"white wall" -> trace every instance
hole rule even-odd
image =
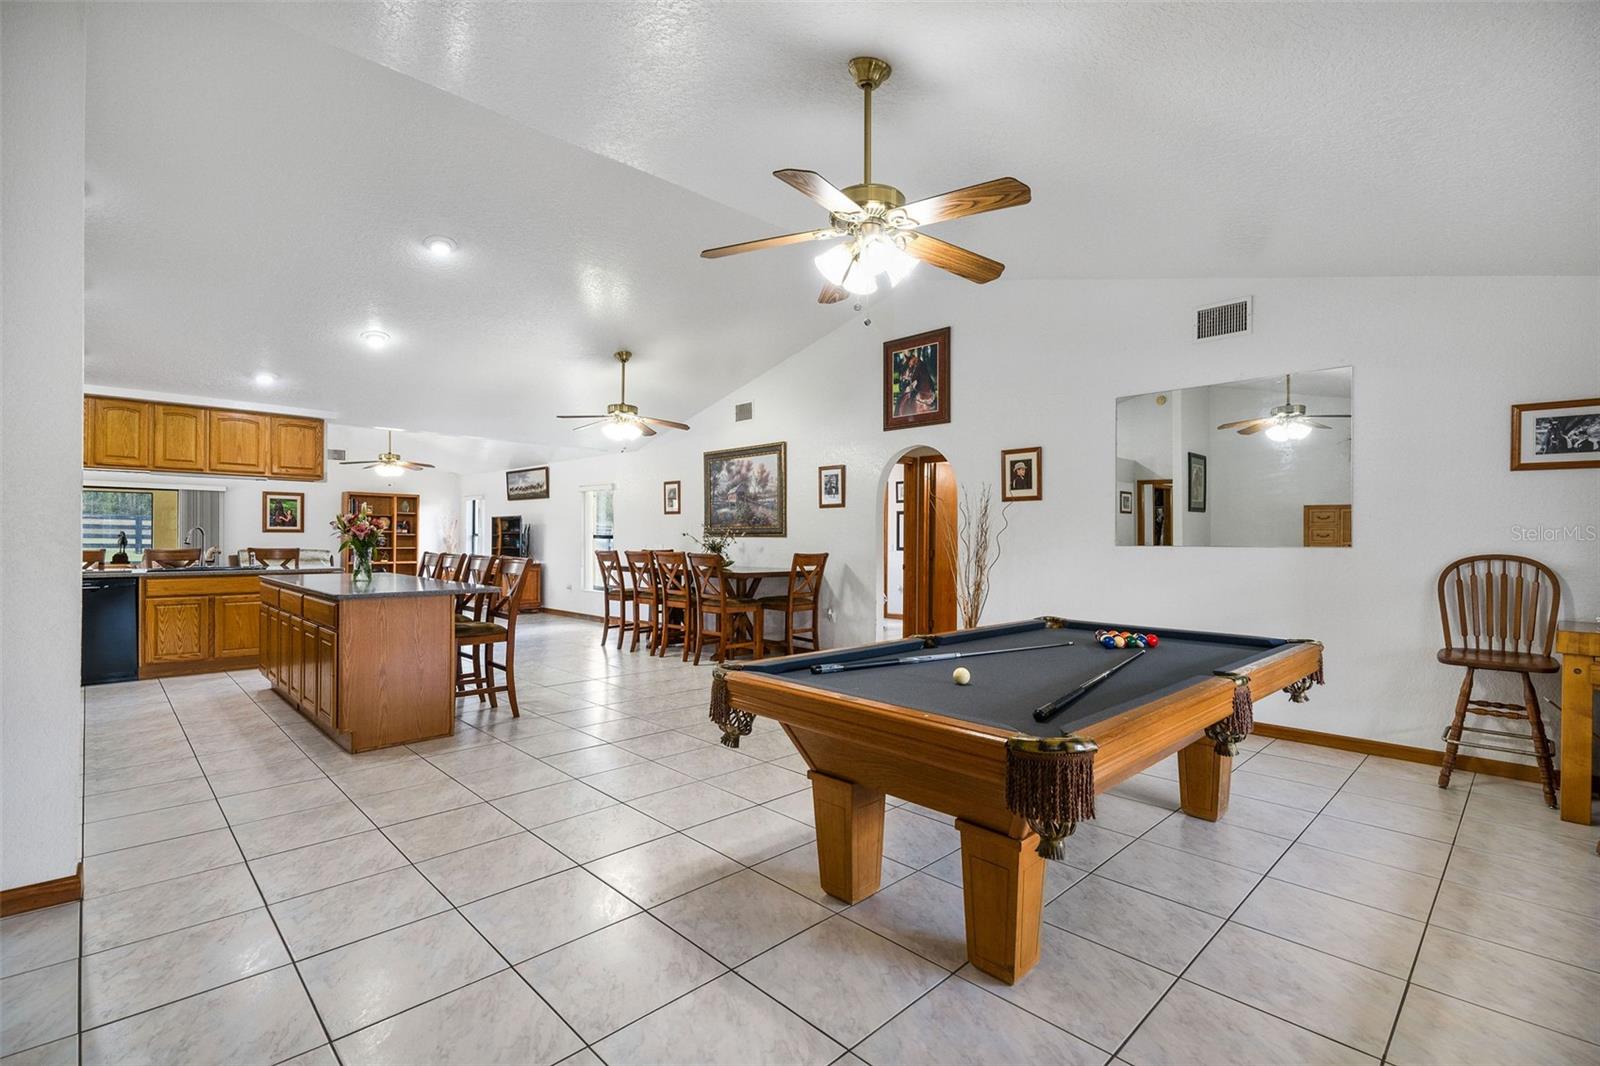
[[[83,714],[79,687],[81,598],[79,586],[77,470],[81,461],[84,279],[85,61],[82,8],[75,4],[3,4],[0,15],[0,320],[0,582],[0,887],[11,888],[72,875],[81,855],[80,775]]]
[[[831,644],[872,639],[878,614],[881,485],[896,454],[922,443],[945,454],[963,486],[995,479],[1000,448],[1042,444],[1048,456],[1044,501],[1013,505],[988,621],[1050,613],[1160,627],[1192,627],[1322,639],[1331,683],[1306,705],[1264,699],[1263,720],[1435,747],[1460,677],[1433,661],[1440,635],[1431,587],[1442,564],[1473,551],[1526,551],[1551,565],[1565,578],[1565,613],[1591,617],[1600,607],[1600,552],[1593,541],[1565,538],[1529,544],[1521,530],[1600,524],[1600,471],[1510,472],[1505,438],[1510,403],[1600,392],[1600,281],[1594,278],[1425,278],[1003,282],[982,288],[919,275],[893,297],[872,307],[870,328],[855,319],[711,407],[687,417],[694,431],[667,435],[631,454],[552,466],[553,499],[528,509],[550,522],[540,553],[574,567],[577,550],[576,485],[585,480],[616,480],[619,546],[676,544],[700,523],[703,450],[784,439],[789,445],[789,537],[742,540],[733,553],[739,561],[784,561],[795,550],[829,550],[826,603],[838,616],[823,632]],[[1355,367],[1363,422],[1354,461],[1357,544],[1348,552],[1274,548],[1146,549],[1114,546],[1115,398],[1342,364]],[[878,376],[884,339],[952,326],[953,423],[921,430],[882,432]],[[1255,330],[1227,341],[1191,342],[1192,308],[1243,294],[1256,295]],[[816,508],[815,468],[841,461],[849,467],[851,505],[844,509]],[[683,480],[684,515],[660,515],[660,482]],[[753,401],[755,420],[735,424],[732,405]],[[556,592],[555,606],[597,602]]]
[[[1214,543],[1211,528],[1213,506],[1209,490],[1211,473],[1210,446],[1212,434],[1211,399],[1208,389],[1180,389],[1173,393],[1169,405],[1173,419],[1171,468],[1174,472],[1172,497],[1173,545],[1208,546]],[[1207,490],[1206,509],[1202,511],[1189,511],[1189,452],[1207,456],[1206,477]]]
[[[259,478],[189,477],[160,473],[130,473],[102,470],[82,470],[84,485],[157,485],[169,487],[222,488],[222,526],[220,542],[216,530],[207,530],[208,544],[220,544],[225,556],[246,547],[293,547],[335,550],[338,544],[328,523],[340,511],[343,492],[408,493],[421,495],[418,529],[419,551],[442,550],[445,522],[460,518],[462,499],[461,476],[444,470],[410,471],[393,479],[359,467],[327,462],[323,482],[285,481]],[[304,533],[264,533],[261,520],[262,492],[302,492],[305,496]],[[351,459],[374,457],[386,446],[385,433],[373,429],[329,423],[325,431],[325,447],[345,449]],[[397,440],[397,450],[407,457],[430,462],[427,453],[406,450],[403,440]],[[116,395],[116,390],[91,388],[93,394]]]

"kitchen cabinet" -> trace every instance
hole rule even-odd
[[[260,649],[259,577],[254,575],[148,577],[139,578],[141,650],[139,672],[141,679],[246,668],[256,663]]]
[[[542,609],[542,563],[530,560],[526,572],[526,576],[518,606],[520,613],[534,612]]]
[[[1348,504],[1319,504],[1303,506],[1303,544],[1307,547],[1350,547],[1352,543],[1352,507]]]
[[[273,477],[292,479],[321,479],[324,473],[323,422],[318,419],[273,415],[269,419],[268,473]]]
[[[259,649],[259,596],[257,590],[247,593],[214,596],[212,608],[213,620],[213,656],[220,659],[253,658]]]
[[[146,601],[141,628],[144,638],[143,663],[158,667],[173,664],[193,664],[209,658],[210,642],[210,614],[211,598],[203,595],[167,596]]]
[[[158,470],[202,473],[207,472],[207,408],[183,405],[154,404],[152,408],[152,428],[151,467]]]
[[[90,397],[86,407],[85,464],[98,467],[144,469],[151,467],[151,404],[141,401],[101,397]]]
[[[252,412],[211,409],[208,414],[209,471],[215,473],[264,476],[268,473],[270,416]]]

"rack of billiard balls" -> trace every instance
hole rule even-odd
[[[1096,631],[1094,635],[1097,642],[1109,649],[1135,648],[1140,649],[1155,648],[1159,643],[1159,637],[1154,633],[1141,633],[1124,630],[1101,629]]]

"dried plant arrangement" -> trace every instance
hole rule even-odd
[[[975,500],[965,489],[961,490],[956,537],[946,542],[952,568],[956,576],[956,595],[960,626],[968,629],[978,627],[992,586],[992,574],[1001,557],[1001,537],[1007,529],[1009,504],[1002,506],[996,516],[991,486],[984,482]]]

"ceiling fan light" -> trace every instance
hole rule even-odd
[[[620,442],[627,442],[639,438],[642,434],[642,429],[637,421],[626,419],[613,419],[604,423],[601,428],[604,435],[609,439]]]
[[[1295,441],[1303,439],[1311,434],[1313,427],[1302,421],[1296,420],[1291,422],[1284,427],[1288,440]]]
[[[405,474],[405,468],[396,463],[383,462],[376,465],[373,469],[380,475],[390,477],[397,477]]]
[[[885,258],[885,266],[884,271],[891,286],[896,286],[913,272],[919,261],[895,244],[888,244],[888,253]]]
[[[831,284],[836,286],[840,285],[851,265],[852,257],[848,244],[838,242],[814,258],[814,264],[821,275]]]

